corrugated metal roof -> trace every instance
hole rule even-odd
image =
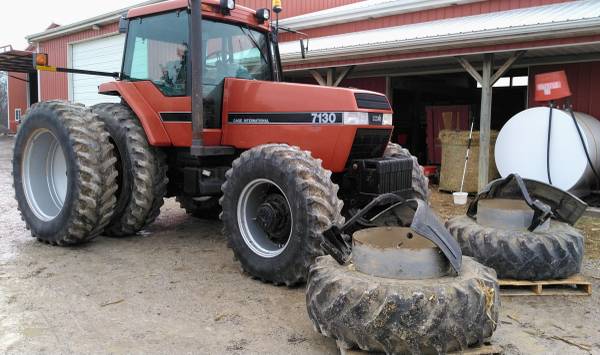
[[[600,33],[600,0],[583,0],[578,1],[478,15],[372,30],[310,39],[308,58],[336,55],[359,55],[367,51],[379,50],[400,51],[404,48],[417,48],[427,46],[467,45],[477,42],[491,45],[494,38],[502,38],[503,42],[522,41],[523,37],[546,38],[554,38],[568,36],[571,31]],[[280,48],[284,61],[299,59],[299,44],[286,41]]]
[[[320,27],[335,24],[351,22],[412,12],[423,11],[429,9],[467,4],[477,2],[481,2],[486,0],[365,0],[354,3],[314,12],[281,20],[281,24],[298,30],[301,29]]]

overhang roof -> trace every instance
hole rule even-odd
[[[461,5],[471,3],[485,1],[483,0],[365,0],[354,3],[284,19],[280,20],[281,25],[299,30],[309,28],[313,28],[370,19],[426,10],[436,8]]]
[[[523,42],[533,40],[573,37],[600,33],[600,7],[597,0],[583,0],[577,1],[456,18],[329,36],[310,39],[306,60],[301,58],[299,44],[295,41],[282,43],[280,47],[281,56],[285,64],[307,64],[332,60],[411,52],[429,51],[438,49],[459,48],[467,48],[477,46]]]
[[[157,3],[165,0],[148,0],[138,4],[117,10],[67,25],[55,27],[42,32],[26,36],[26,39],[30,42],[38,42],[58,37],[64,36],[68,34],[83,31],[89,29],[94,25],[102,25],[115,22],[125,13],[132,8]]]
[[[11,46],[0,47],[0,71],[14,72],[27,73],[34,72],[33,65],[33,57],[32,52],[16,50],[13,50]]]

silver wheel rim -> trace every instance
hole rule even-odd
[[[65,201],[68,185],[67,169],[66,158],[58,140],[53,133],[46,129],[38,129],[29,139],[25,147],[22,170],[22,182],[25,195],[28,204],[31,210],[40,220],[49,221],[55,218],[61,211]]]
[[[291,207],[288,199],[284,192],[277,184],[270,180],[269,179],[255,179],[245,186],[238,201],[237,212],[239,230],[246,245],[256,254],[265,258],[272,258],[278,256],[285,250],[291,239],[293,228],[293,217]],[[286,242],[283,244],[278,244],[271,240],[268,235],[259,225],[256,220],[259,205],[264,202],[267,191],[275,187],[285,199],[290,216],[291,222]]]

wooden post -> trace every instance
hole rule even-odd
[[[479,158],[479,168],[478,191],[480,191],[486,186],[489,181],[489,153],[490,145],[491,123],[492,95],[492,84],[493,54],[484,54],[481,86],[482,86],[481,106],[480,117]]]
[[[328,68],[326,71],[326,76],[324,77],[319,71],[315,70],[309,70],[310,73],[320,86],[331,86],[336,87],[351,73],[355,66],[350,66],[345,68],[344,68],[338,76],[336,76],[336,68]]]
[[[491,125],[492,93],[492,87],[510,68],[518,59],[526,53],[526,51],[517,51],[511,55],[501,67],[493,74],[494,64],[494,55],[490,53],[484,54],[482,75],[464,58],[460,56],[456,58],[466,71],[481,85],[482,89],[480,119],[479,169],[478,184],[478,190],[480,191],[486,186],[489,181],[489,153],[490,147]]]
[[[334,87],[338,87],[345,78],[352,72],[355,67],[354,65],[352,66],[346,67],[346,68],[342,70],[342,71],[337,78],[333,84]]]
[[[327,70],[327,78],[326,80],[327,86],[333,86],[335,73],[335,69],[333,68],[331,68]]]
[[[310,73],[317,82],[318,84],[322,86],[326,86],[327,85],[324,78],[323,77],[317,70],[309,70]]]

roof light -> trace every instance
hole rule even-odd
[[[35,53],[35,66],[48,66],[48,54],[44,53]]]
[[[261,24],[270,19],[270,10],[266,8],[261,8],[256,11],[256,17]]]
[[[230,11],[235,9],[236,3],[235,5],[235,0],[220,0],[220,6],[221,12],[223,15],[227,15],[231,12]]]
[[[273,12],[278,13],[280,13],[282,10],[282,1],[280,0],[273,0],[272,3]]]

